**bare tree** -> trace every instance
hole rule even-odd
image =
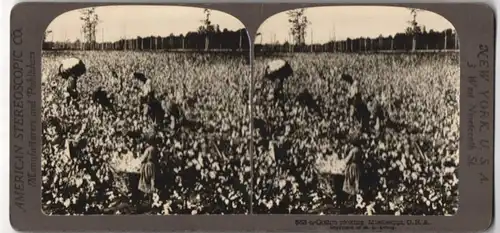
[[[42,45],[43,49],[48,49],[49,47],[49,45],[47,43],[47,38],[51,33],[52,35],[52,30],[47,30],[46,32],[45,30],[43,37],[43,41]]]
[[[83,30],[85,42],[89,44],[90,45],[90,49],[94,49],[96,41],[96,28],[99,22],[99,18],[96,12],[94,7],[90,8],[87,8],[80,10],[81,15],[82,14],[80,18],[83,22],[82,28]]]
[[[406,34],[412,36],[412,51],[415,51],[416,49],[416,38],[418,34],[422,33],[422,29],[420,25],[418,25],[417,19],[418,11],[419,13],[420,9],[413,8],[409,8],[411,16],[412,16],[412,20],[408,21],[409,25],[406,29]]]
[[[210,36],[214,31],[215,33],[215,28],[211,21],[210,22],[211,10],[206,8],[203,10],[205,17],[202,21],[201,19],[202,24],[199,28],[198,31],[200,34],[204,34],[205,36],[205,50],[208,50],[209,48]]]
[[[47,37],[51,34],[52,34],[52,30],[48,30],[44,32],[43,38],[43,42],[44,46],[47,41]]]
[[[307,26],[311,23],[308,20],[307,16],[305,16],[305,8],[300,9],[292,10],[291,10],[287,12],[287,14],[289,18],[288,20],[291,25],[290,32],[293,37],[294,40],[296,45],[304,45],[305,43],[306,30]]]

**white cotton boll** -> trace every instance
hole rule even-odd
[[[270,201],[269,201],[265,204],[268,209],[271,209],[273,207],[274,203],[271,199]]]
[[[267,70],[270,72],[274,72],[282,68],[286,65],[287,62],[285,60],[279,59],[275,59],[277,60],[270,61],[267,65]]]
[[[209,176],[211,179],[215,179],[216,175],[217,174],[213,171],[211,171],[209,172]]]
[[[278,186],[279,184],[280,189],[283,189],[286,185],[286,180],[279,180]]]
[[[77,58],[69,58],[62,61],[59,67],[59,75],[65,79],[70,77],[74,77],[77,78],[84,74],[86,71],[86,67],[82,60],[81,60]]]
[[[142,95],[145,96],[151,92],[152,90],[153,92],[153,85],[151,80],[149,79],[148,78],[145,82],[143,87],[142,88]]]
[[[171,206],[170,208],[171,202],[169,201],[163,205],[163,215],[170,215],[171,211]]]
[[[63,204],[67,209],[71,203],[70,200],[70,199],[66,199]]]

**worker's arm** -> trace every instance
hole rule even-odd
[[[148,161],[145,161],[149,158],[148,157],[152,152],[152,148],[150,147],[148,147],[141,156],[140,159],[141,163],[144,163]]]
[[[348,154],[343,160],[348,163],[348,161],[349,163],[352,158],[354,154],[354,152],[353,154],[352,152]]]

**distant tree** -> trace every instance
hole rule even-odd
[[[52,46],[47,43],[47,37],[53,32],[50,30],[48,30],[44,32],[42,46],[43,49],[49,49],[49,47]]]
[[[91,44],[91,49],[95,48],[94,47],[96,42],[96,28],[99,22],[99,17],[95,11],[95,7],[91,7],[93,8],[87,8],[80,10],[81,15],[80,19],[84,22],[83,23],[82,27],[86,42]]]
[[[201,19],[202,25],[199,27],[198,32],[199,34],[204,35],[205,35],[205,49],[207,50],[209,49],[210,37],[216,30],[215,31],[215,27],[210,20],[211,12],[211,10],[206,8],[203,11],[205,17],[202,21]]]
[[[199,26],[198,31],[199,34],[204,34],[211,30],[213,28],[212,24],[210,20],[211,10],[209,9],[204,9],[203,11],[204,15],[204,19],[203,19],[199,21],[203,24]]]
[[[258,37],[260,37],[260,42],[258,43],[262,44],[262,33],[260,32],[258,32],[255,37],[255,41],[257,38]]]
[[[305,43],[306,30],[307,26],[311,23],[308,20],[307,16],[305,16],[305,9],[303,8],[301,9],[291,10],[287,12],[288,17],[289,17],[288,21],[291,25],[290,32],[293,37],[294,40],[296,45],[304,45]]]
[[[406,29],[406,34],[412,37],[412,51],[415,51],[416,47],[416,39],[417,35],[422,33],[422,30],[420,26],[418,25],[417,18],[418,12],[421,10],[414,8],[409,8],[411,16],[412,16],[412,20],[408,21],[409,25]]]
[[[66,49],[71,49],[69,50],[73,49],[71,45],[72,45],[71,41],[68,39],[67,38],[64,42],[63,48]]]
[[[283,44],[283,48],[286,49],[288,50],[286,51],[290,51],[291,49],[291,43],[290,45],[289,41],[285,41]]]
[[[52,30],[48,30],[44,32],[43,41],[44,42],[46,42],[47,38],[51,33],[52,35]]]
[[[379,34],[378,39],[378,48],[376,49],[380,50],[384,50],[384,36],[381,34]]]
[[[408,21],[409,26],[406,29],[406,33],[412,35],[417,34],[422,32],[422,28],[418,24],[417,18],[418,12],[421,10],[414,8],[409,8],[411,16],[412,16],[412,20]]]

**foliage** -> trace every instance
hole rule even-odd
[[[109,165],[111,160],[129,153],[138,156],[144,149],[144,139],[125,136],[127,132],[144,132],[153,123],[143,116],[136,83],[129,78],[132,72],[143,72],[153,79],[153,84],[160,92],[161,99],[181,104],[188,119],[200,122],[201,126],[191,127],[171,121],[161,131],[161,167],[163,182],[159,192],[153,196],[153,205],[146,208],[127,210],[132,213],[167,214],[247,214],[250,206],[250,177],[249,139],[253,139],[253,213],[333,213],[339,208],[331,177],[319,175],[315,166],[317,158],[345,155],[355,143],[365,151],[362,192],[357,198],[350,213],[361,214],[376,214],[449,215],[456,214],[458,206],[458,168],[459,111],[457,98],[459,94],[459,66],[457,54],[302,54],[286,55],[295,73],[284,85],[284,97],[281,105],[268,96],[272,84],[256,78],[253,113],[254,133],[250,136],[246,88],[248,84],[249,71],[245,58],[208,54],[204,55],[120,52],[70,52],[61,54],[43,53],[42,115],[43,133],[42,160],[42,195],[43,211],[48,214],[102,214],[119,203],[137,206],[141,201],[135,193],[121,186],[134,178],[114,174]],[[339,78],[344,73],[350,74],[359,81],[363,96],[373,107],[377,102],[386,113],[388,120],[381,122],[386,127],[379,127],[372,118],[372,131],[364,134],[359,131],[359,124],[350,117],[347,102],[348,85]],[[89,71],[77,82],[81,92],[80,113],[72,107],[65,107],[62,81],[56,76],[58,61],[70,55],[80,57],[86,62]],[[114,103],[120,110],[114,115],[88,100],[92,92],[100,85],[114,97]],[[74,138],[85,123],[89,126],[81,135],[87,141],[78,158],[66,158],[64,140]],[[322,117],[295,100],[306,88],[321,108]],[[255,77],[262,77],[265,65],[271,58],[256,58]],[[124,213],[122,209],[110,213]]]
[[[82,30],[85,36],[85,38],[86,42],[91,44],[91,46],[96,43],[96,28],[99,23],[99,17],[94,6],[90,8],[85,8],[80,10],[81,15],[80,20],[82,20],[83,21]]]
[[[343,157],[355,145],[360,146],[365,154],[362,181],[363,193],[353,200],[355,208],[347,212],[355,214],[448,215],[456,213],[458,205],[458,175],[459,111],[457,98],[459,91],[459,66],[457,54],[294,54],[285,56],[294,69],[294,76],[285,82],[283,107],[268,97],[269,81],[259,79],[256,84],[254,122],[261,122],[262,127],[255,126],[254,189],[254,213],[335,213],[340,207],[337,203],[337,194],[331,177],[319,175],[314,163],[318,158]],[[349,86],[339,77],[344,73],[352,75],[359,83],[362,95],[369,106],[379,105],[386,113],[387,119],[377,124],[375,118],[371,120],[372,132],[361,133],[359,123],[350,116],[347,101]],[[294,100],[307,89],[321,108],[322,116]],[[265,64],[272,58],[257,58],[255,68],[257,77],[262,77]],[[270,142],[275,142],[275,148],[268,147]]]
[[[416,17],[417,19],[418,12],[421,10],[414,8],[409,8],[411,16],[412,16],[412,20],[408,21],[409,26],[406,28],[405,32],[410,35],[414,35],[417,34],[422,33],[422,29],[420,25],[419,26]]]
[[[291,10],[287,12],[288,17],[289,17],[288,21],[291,25],[290,32],[294,39],[295,43],[295,45],[301,45],[305,44],[305,40],[306,30],[307,26],[311,23],[308,20],[307,16],[305,16],[305,8],[300,8],[302,9]]]
[[[47,214],[84,214],[123,213],[123,210],[107,211],[117,206],[127,205],[135,208],[130,213],[169,214],[207,214],[243,214],[248,212],[249,165],[247,142],[249,135],[249,123],[246,117],[247,105],[242,96],[240,87],[247,85],[249,70],[244,57],[211,54],[108,52],[73,52],[57,53],[45,52],[43,56],[42,85],[43,104],[42,109],[43,135],[42,158],[42,195],[43,211]],[[166,124],[158,129],[158,135],[161,139],[160,190],[154,197],[153,205],[137,209],[144,199],[133,189],[134,174],[116,174],[110,165],[111,161],[131,153],[135,157],[139,156],[145,148],[143,138],[132,135],[144,133],[153,124],[150,119],[145,117],[139,96],[140,85],[130,77],[135,72],[142,72],[151,79],[161,101],[180,104],[188,121],[169,120],[173,114],[168,114]],[[69,56],[79,57],[87,64],[88,72],[78,80],[78,88],[80,92],[79,111],[73,106],[66,107],[62,93],[64,89],[63,81],[56,75],[58,62]],[[74,138],[83,123],[87,125],[81,137],[85,144],[78,157],[67,159],[64,140]],[[116,113],[109,112],[91,101],[91,94],[100,86],[112,96]]]
[[[218,31],[220,34],[220,30],[215,30],[219,28],[219,25],[214,26],[211,21],[210,19],[211,11],[210,9],[204,9],[205,19],[203,20],[201,20],[202,25],[199,27],[198,32],[202,34],[215,33],[213,32]]]

